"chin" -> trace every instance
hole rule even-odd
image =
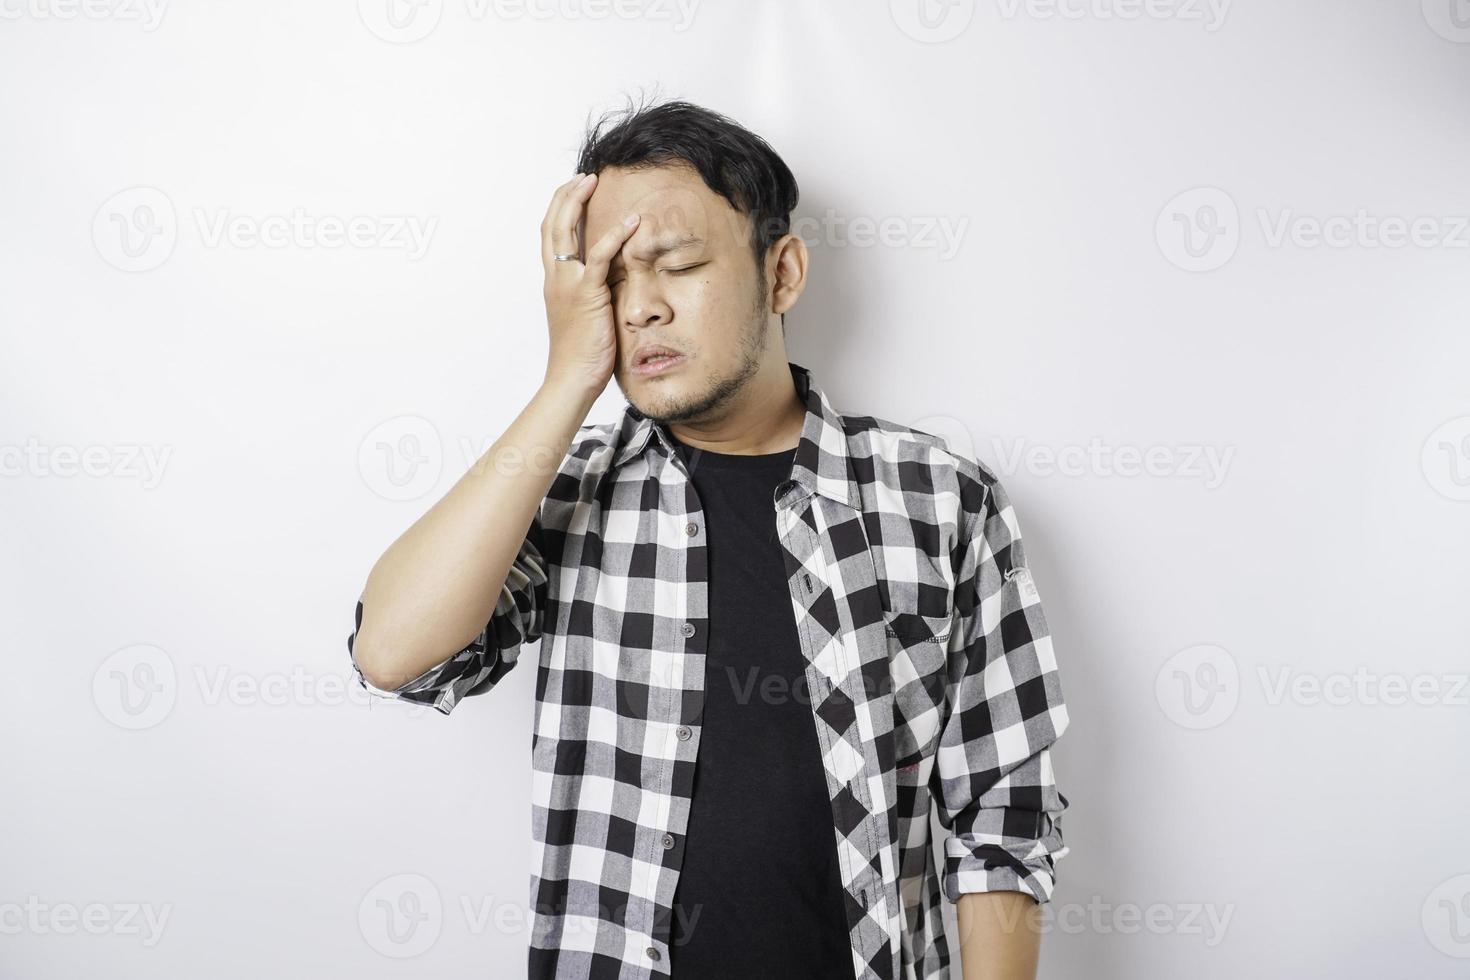
[[[673,421],[684,421],[691,401],[682,391],[661,384],[651,391],[643,393],[640,397],[632,397],[628,399],[640,412],[656,421],[664,422]]]

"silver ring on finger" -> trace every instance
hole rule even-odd
[[[573,261],[578,257],[574,254],[554,254],[554,259],[559,262]]]

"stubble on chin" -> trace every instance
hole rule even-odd
[[[741,358],[739,366],[728,375],[722,377],[712,373],[706,374],[700,393],[683,396],[673,395],[663,391],[656,392],[647,407],[637,405],[641,413],[658,423],[681,423],[703,420],[712,416],[733,399],[759,370],[760,362],[769,342],[770,322],[765,306],[765,280],[761,275],[740,348]],[[632,403],[624,387],[624,398]]]

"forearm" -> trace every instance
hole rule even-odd
[[[353,655],[373,685],[390,690],[423,673],[472,641],[486,625],[531,523],[596,395],[588,392],[546,382],[504,433],[447,493],[388,548],[373,567],[363,590],[363,618]]]
[[[1041,907],[1030,895],[1015,891],[995,891],[962,894],[957,905],[963,980],[1035,980],[1039,955]]]

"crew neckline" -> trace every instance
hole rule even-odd
[[[695,447],[678,439],[669,429],[664,430],[670,441],[681,453],[687,462],[692,462],[697,466],[725,469],[757,469],[767,467],[784,466],[789,467],[794,459],[796,447],[771,453],[757,454],[734,454],[718,452]]]

